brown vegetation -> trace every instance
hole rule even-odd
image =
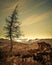
[[[36,44],[35,42],[33,44],[25,44],[21,42],[14,42],[14,46],[13,49],[14,51],[13,52],[14,53],[12,57],[7,57],[8,54],[10,54],[8,53],[8,49],[10,48],[10,45],[8,44],[8,42],[6,42],[6,40],[4,41],[2,40],[3,41],[2,44],[0,45],[0,65],[51,65],[52,64],[52,48],[50,44],[44,42],[37,42],[38,46],[37,50],[36,48],[34,48],[32,49],[31,45],[33,45],[34,47],[36,46],[34,46]],[[5,41],[6,43],[4,43]],[[9,40],[8,40],[9,41]],[[16,48],[15,48],[16,47]]]

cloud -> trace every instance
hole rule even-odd
[[[22,26],[26,26],[32,24],[43,20],[49,16],[50,16],[50,15],[52,12],[52,11],[47,11],[49,12],[46,12],[42,14],[38,15],[34,15],[30,16],[22,21]]]
[[[38,0],[37,2],[36,0],[19,0],[18,4],[19,3],[19,7],[20,9],[24,9],[25,8],[25,5],[27,7],[28,5],[29,7],[34,8],[41,6],[42,5],[44,5],[47,2],[47,0],[44,0],[44,1],[43,0]],[[30,5],[30,6],[29,6]],[[28,10],[29,10],[29,9]]]

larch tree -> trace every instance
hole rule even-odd
[[[6,27],[5,25],[6,33],[6,38],[7,36],[10,40],[11,47],[10,48],[10,53],[9,51],[10,55],[12,55],[13,45],[13,41],[15,38],[19,38],[19,36],[21,36],[20,23],[19,19],[18,21],[18,16],[17,5],[14,10],[11,15],[12,16],[8,16],[10,17],[6,19]]]

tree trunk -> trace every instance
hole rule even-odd
[[[11,37],[11,47],[10,51],[11,53],[11,57],[13,54],[13,41]]]
[[[13,56],[13,41],[11,36],[10,38],[10,45],[9,56]]]

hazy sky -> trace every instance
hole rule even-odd
[[[33,38],[52,38],[52,0],[19,0],[18,3],[18,15],[19,19],[22,24],[21,25],[21,30],[22,30],[24,35],[26,36],[24,37]],[[4,30],[5,32],[4,27],[6,22],[5,19],[11,14],[15,7],[17,3],[17,0],[0,0],[0,37],[4,37]]]

